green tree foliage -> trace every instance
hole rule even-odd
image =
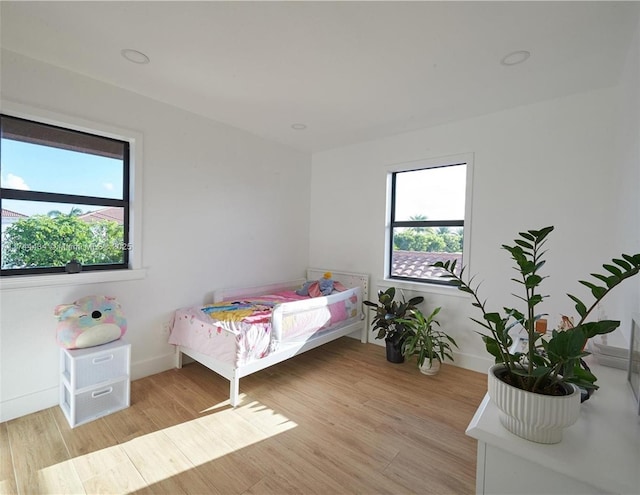
[[[123,248],[123,226],[114,221],[109,221],[104,220],[92,223],[91,228],[94,239],[94,243],[101,246],[100,250],[95,252],[95,263],[105,263],[122,262],[123,258],[122,250]]]
[[[85,222],[73,214],[36,215],[20,220],[9,226],[3,235],[2,244],[2,268],[9,268],[63,266],[74,258],[84,265],[123,262],[123,228],[117,222],[103,220],[90,223]]]
[[[81,214],[83,213],[81,209],[76,207],[72,207],[68,215],[69,217],[82,215]],[[58,210],[53,210],[48,212],[47,216],[54,218],[60,216],[64,216],[65,214]]]
[[[433,233],[434,229],[430,227],[411,227],[411,228],[414,232],[423,233]],[[428,216],[421,214],[416,214],[418,215],[413,215],[409,217],[409,220],[414,221],[424,221],[428,220]]]
[[[443,231],[436,231],[432,228],[427,231],[419,231],[415,228],[409,228],[394,235],[394,247],[396,250],[430,252],[437,252],[458,253],[462,252],[462,244],[463,238],[461,232],[457,232],[450,229]]]
[[[445,252],[457,253],[462,252],[462,243],[463,239],[461,234],[454,233],[446,232],[440,235],[445,244]]]

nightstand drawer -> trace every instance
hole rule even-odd
[[[111,380],[127,376],[129,375],[130,346],[119,340],[112,343],[85,349],[67,350],[63,353],[62,372],[63,377],[67,380],[71,388],[77,391]]]
[[[67,387],[64,387],[63,396],[61,403],[61,407],[71,426],[74,427],[129,407],[129,380],[126,378],[121,380],[109,383],[74,395]]]

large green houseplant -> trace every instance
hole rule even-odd
[[[554,397],[576,395],[577,389],[570,384],[587,389],[597,389],[596,377],[585,365],[582,358],[590,354],[584,350],[587,340],[597,335],[610,333],[619,326],[620,322],[611,320],[587,321],[594,309],[615,287],[625,280],[638,274],[640,270],[640,254],[630,255],[623,254],[608,264],[603,264],[606,274],[593,273],[594,281],[578,281],[590,289],[593,301],[588,305],[574,295],[567,294],[574,303],[579,319],[573,327],[563,331],[553,330],[549,338],[535,331],[535,322],[546,315],[538,313],[537,308],[548,296],[540,292],[541,283],[547,277],[541,274],[545,264],[543,247],[554,226],[538,230],[530,230],[520,233],[513,245],[502,245],[516,263],[515,267],[518,277],[512,279],[520,288],[523,295],[515,295],[523,303],[520,309],[504,306],[502,312],[488,310],[486,301],[479,297],[477,284],[472,286],[473,279],[463,280],[464,268],[457,275],[455,260],[435,263],[459,290],[470,294],[473,306],[479,309],[482,315],[481,319],[471,318],[484,329],[480,333],[488,351],[494,357],[496,365],[489,372],[489,392],[492,396],[492,377],[515,388],[540,396]],[[546,436],[529,433],[530,426],[519,425],[523,419],[501,419],[506,427],[520,436],[545,443],[557,443],[562,436],[556,432]],[[528,343],[526,350],[514,349],[510,331],[515,328],[524,329]],[[570,424],[576,421],[580,402],[578,392],[576,405],[567,406],[572,411],[562,413]],[[552,410],[554,406],[544,405],[545,410]],[[527,416],[534,416],[539,413],[531,412]],[[523,400],[525,404],[531,398]]]
[[[424,297],[420,296],[414,297],[406,301],[403,294],[401,300],[396,300],[396,287],[389,287],[386,291],[378,290],[378,302],[362,301],[375,312],[371,323],[372,329],[376,332],[375,339],[385,339],[387,360],[396,363],[404,362],[403,346],[406,339],[413,331],[410,324],[418,310],[417,305],[424,301]]]
[[[623,254],[620,259],[613,259],[613,264],[603,264],[607,274],[592,274],[600,283],[578,281],[592,290],[593,300],[589,306],[575,296],[568,294],[575,304],[575,308],[580,318],[574,326],[564,331],[553,330],[550,338],[546,339],[535,330],[535,322],[546,315],[536,313],[536,308],[547,296],[539,293],[540,284],[547,277],[540,275],[544,264],[542,248],[548,235],[555,228],[551,226],[538,230],[531,230],[520,233],[513,246],[503,245],[515,262],[519,278],[514,280],[525,293],[516,297],[524,302],[523,310],[504,306],[502,313],[487,310],[486,301],[481,300],[477,292],[478,287],[471,287],[472,281],[463,280],[464,267],[459,275],[455,273],[455,261],[438,262],[434,265],[444,270],[448,278],[462,291],[472,295],[472,304],[482,312],[482,320],[472,319],[487,331],[481,334],[487,350],[495,359],[495,363],[502,363],[506,369],[505,379],[518,388],[532,392],[550,395],[563,395],[559,383],[572,383],[585,388],[596,388],[596,377],[584,368],[580,360],[588,354],[584,349],[587,340],[597,335],[610,333],[618,327],[620,322],[611,320],[587,321],[588,317],[607,294],[623,281],[637,274],[640,270],[640,253],[632,256]],[[512,349],[513,340],[509,330],[517,326],[525,330],[529,348],[524,352]]]
[[[416,356],[417,364],[422,373],[427,374],[434,374],[439,371],[441,362],[447,359],[454,360],[452,353],[452,346],[458,347],[454,339],[445,332],[437,329],[440,325],[436,317],[442,308],[437,307],[427,317],[419,310],[415,311],[413,318],[407,321],[407,325],[412,331],[406,338],[403,348],[403,354],[406,356]]]

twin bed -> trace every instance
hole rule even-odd
[[[229,380],[230,384],[230,403],[234,408],[239,402],[239,382],[241,378],[346,335],[356,335],[363,343],[367,342],[367,328],[362,301],[368,299],[368,275],[348,272],[332,272],[332,279],[339,290],[326,296],[312,297],[296,293],[303,285],[305,279],[263,286],[221,290],[215,291],[213,304],[183,308],[176,311],[168,343],[176,345],[176,367],[181,368],[183,354],[188,356]],[[308,269],[306,280],[318,280],[322,278],[325,270]]]

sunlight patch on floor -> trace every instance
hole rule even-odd
[[[219,410],[224,409],[228,409],[232,408],[230,398],[220,402],[207,408],[206,408],[199,412],[202,414]],[[238,396],[240,405],[246,400],[246,394],[240,393]]]
[[[144,435],[118,445],[88,453],[38,471],[38,483],[41,493],[77,493],[81,485],[87,493],[108,492],[131,492],[162,481],[289,430],[298,426],[295,422],[256,401],[252,401],[245,397],[241,405],[234,409],[229,406],[228,401],[210,407],[205,411],[216,411],[202,417]]]
[[[82,486],[81,482],[71,460],[67,460],[38,470],[36,480],[34,480],[37,487],[37,493],[41,494],[78,493]]]

